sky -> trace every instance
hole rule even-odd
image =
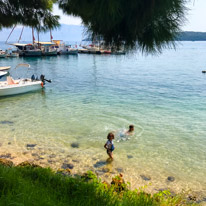
[[[186,16],[187,20],[182,28],[183,31],[197,31],[206,32],[206,0],[190,0],[190,2],[186,4],[186,8],[187,6],[189,9]],[[54,5],[54,14],[59,15],[60,15],[61,18],[59,23],[64,24],[81,25],[81,19],[76,17],[69,16],[65,14],[64,15],[60,9],[59,9],[57,5]]]

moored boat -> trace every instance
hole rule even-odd
[[[33,57],[42,56],[42,52],[39,48],[38,49],[36,45],[32,44],[27,44],[13,43],[15,44],[11,44],[17,47],[18,48],[18,52],[20,56],[31,57]]]
[[[8,57],[19,57],[19,54],[17,50],[14,50],[10,48],[6,50],[7,56]]]
[[[58,54],[63,55],[77,55],[78,53],[78,49],[71,46],[72,45],[67,45],[61,40],[54,40],[52,41],[56,44],[52,47],[57,49]]]
[[[0,49],[0,58],[4,58],[7,57],[7,56],[6,52]]]
[[[7,81],[4,81],[0,82],[0,97],[14,95],[25,93],[42,89],[44,87],[45,81],[51,82],[50,80],[46,80],[44,77],[44,75],[41,75],[40,79],[35,78],[33,74],[31,78],[23,78],[16,80],[14,80],[11,76],[7,76]],[[24,67],[28,67],[29,69],[30,65],[28,64],[20,64],[15,68],[19,67],[23,66]]]
[[[35,41],[35,44],[39,46],[37,47],[40,48],[42,52],[42,55],[47,56],[56,56],[57,54],[57,49],[53,47],[55,44],[56,43],[50,42],[41,42]]]
[[[8,72],[6,71],[0,71],[0,80],[3,76],[7,75]]]
[[[5,67],[0,67],[0,71],[6,71],[10,69],[12,67],[10,66],[3,66]]]

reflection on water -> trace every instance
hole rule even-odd
[[[19,158],[26,159],[34,159],[44,166],[51,165],[55,168],[61,168],[63,164],[73,166],[72,172],[84,172],[89,169],[96,171],[103,178],[109,178],[118,173],[124,173],[126,179],[136,185],[153,184],[149,187],[153,191],[163,188],[169,188],[175,191],[191,188],[193,190],[201,192],[206,189],[205,175],[206,171],[206,163],[205,159],[206,153],[205,125],[206,113],[205,107],[206,97],[205,89],[206,85],[205,76],[200,72],[205,60],[206,51],[204,43],[185,43],[176,51],[168,50],[159,56],[152,56],[143,57],[139,55],[114,56],[110,55],[88,55],[33,58],[0,59],[0,66],[12,66],[11,72],[15,78],[17,75],[13,68],[19,63],[29,63],[32,69],[27,72],[23,69],[18,69],[18,76],[45,74],[47,79],[52,79],[52,84],[46,84],[46,89],[31,93],[3,98],[0,98],[0,150],[2,154],[12,153],[14,161],[19,162]],[[110,163],[106,162],[108,157],[103,147],[108,132],[127,130],[130,124],[135,124],[135,134],[128,138],[117,134],[115,140],[114,161]],[[32,148],[28,148],[26,144],[37,144]]]

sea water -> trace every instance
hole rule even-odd
[[[204,196],[206,192],[206,107],[206,75],[202,74],[202,70],[206,70],[206,42],[183,42],[178,44],[176,50],[172,49],[164,50],[162,54],[156,55],[143,55],[139,52],[135,52],[124,55],[98,55],[80,54],[76,56],[67,56],[28,58],[12,58],[0,59],[0,66],[12,66],[11,73],[14,78],[44,74],[46,78],[52,80],[51,84],[47,83],[45,89],[31,93],[8,97],[0,98],[0,150],[2,154],[11,153],[14,161],[20,159],[34,159],[44,166],[49,165],[56,169],[67,163],[73,166],[72,173],[79,173],[92,169],[103,179],[111,180],[111,177],[119,173],[123,173],[126,180],[131,182],[133,188],[148,184],[148,191],[157,191],[163,189],[170,189],[175,192],[179,192],[183,189],[194,191]],[[113,162],[106,162],[107,156],[104,146],[107,135],[111,130],[117,134],[114,141],[115,146]],[[135,133],[128,138],[123,138],[119,133],[127,129],[130,124],[134,125]],[[27,63],[31,65],[31,69],[19,68],[15,71],[14,67],[19,63]],[[27,147],[27,144],[36,144],[36,147]]]

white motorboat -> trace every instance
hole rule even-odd
[[[7,75],[8,72],[6,71],[0,71],[0,80],[3,76]]]
[[[37,80],[32,74],[32,77],[30,78],[24,78],[16,80],[13,80],[11,76],[7,76],[7,81],[4,81],[0,82],[0,97],[12,95],[15,95],[25,93],[42,89],[44,87],[45,81],[51,82],[51,80],[46,80],[44,77],[44,75],[41,75],[40,80]],[[28,64],[20,64],[15,68],[19,67],[23,66],[24,67],[28,67],[29,69],[30,65]]]
[[[57,49],[58,54],[63,55],[78,55],[78,51],[77,47],[72,47],[71,45],[67,45],[61,40],[54,40],[52,41],[56,44],[52,47],[56,49]]]
[[[0,58],[4,58],[7,57],[7,56],[6,52],[0,49]]]
[[[14,49],[10,48],[6,50],[7,56],[10,57],[19,57],[19,54],[17,50],[12,50]]]
[[[6,71],[10,69],[12,67],[8,66],[3,66],[5,67],[0,67],[0,71]]]

